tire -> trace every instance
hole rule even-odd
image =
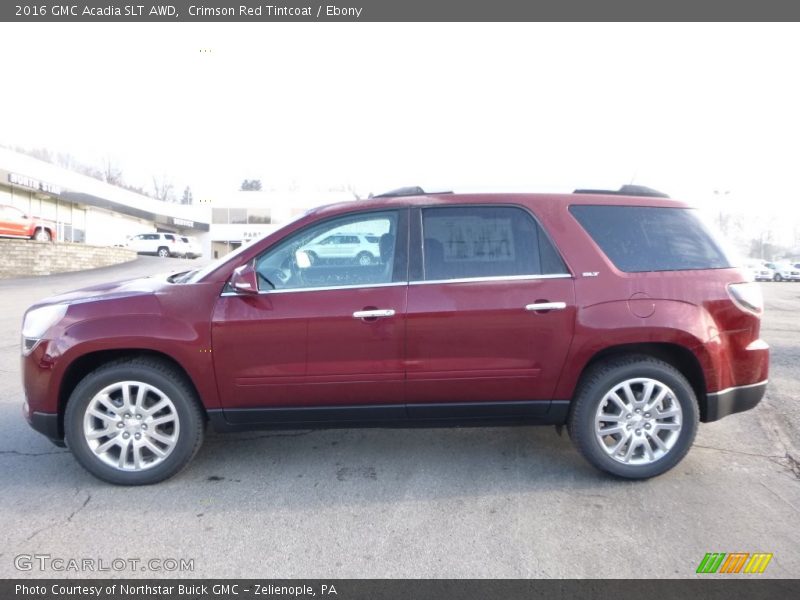
[[[51,242],[51,237],[50,232],[46,229],[42,228],[38,228],[34,233],[33,239],[36,241],[45,242]]]
[[[65,438],[67,445],[79,463],[99,479],[117,485],[150,485],[172,477],[188,464],[202,445],[204,430],[204,417],[198,398],[183,374],[164,362],[150,358],[134,358],[110,362],[87,375],[76,387],[69,398],[64,415]],[[123,387],[128,387],[129,405],[123,403]],[[150,449],[158,449],[163,457]]]
[[[156,255],[162,258],[170,257],[170,253],[167,247],[159,247]]]
[[[356,260],[359,265],[364,266],[371,265],[373,262],[373,256],[368,252],[362,252],[357,255]]]
[[[568,425],[571,439],[581,454],[595,467],[619,477],[631,479],[645,479],[662,474],[680,462],[693,443],[699,423],[699,411],[697,399],[693,389],[685,377],[676,369],[667,363],[645,355],[638,355],[611,359],[592,367],[582,378],[574,398]],[[652,383],[650,402],[657,400],[663,390],[663,397],[656,406],[638,403],[646,399],[647,388]],[[635,402],[630,402],[625,391],[626,382],[633,393]],[[621,404],[609,397],[616,391]],[[609,432],[602,437],[601,431]],[[631,410],[622,410],[625,405]]]

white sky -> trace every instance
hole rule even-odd
[[[129,182],[149,187],[151,174],[169,174],[179,193],[188,182],[198,198],[236,190],[243,178],[260,178],[266,186],[314,189],[349,184],[362,194],[404,185],[486,189],[523,188],[533,191],[582,187],[617,187],[632,180],[698,203],[714,203],[713,189],[730,191],[725,201],[779,216],[781,221],[800,220],[795,181],[800,163],[800,27],[796,24],[263,24],[4,24],[0,24],[0,64],[4,65],[0,96],[0,142],[68,151],[85,162],[115,159]]]

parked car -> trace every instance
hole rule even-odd
[[[8,205],[0,205],[0,236],[4,237],[8,237],[32,239],[39,241],[50,241],[55,239],[56,226],[53,222],[30,216],[23,211],[15,207]]]
[[[370,265],[380,256],[379,243],[379,235],[343,232],[326,233],[318,239],[310,241],[304,249],[312,263],[320,260],[328,262],[354,261],[362,265]]]
[[[578,449],[593,466],[625,479],[656,477],[678,464],[692,445],[699,424],[753,408],[766,392],[769,349],[759,335],[762,302],[759,284],[749,281],[689,206],[639,189],[624,188],[619,192],[588,192],[571,194],[389,195],[320,208],[202,268],[170,276],[110,283],[42,300],[26,310],[22,326],[24,415],[33,427],[60,445],[66,444],[80,464],[101,479],[118,484],[148,484],[164,480],[184,468],[201,446],[206,422],[219,431],[277,428],[540,424],[565,426]],[[312,242],[346,230],[379,232],[380,259],[372,263],[313,263],[309,258]]]
[[[788,262],[769,262],[765,264],[774,271],[773,280],[777,282],[786,281],[800,281],[800,268]]]
[[[186,247],[177,234],[169,233],[143,233],[129,238],[126,245],[140,254],[156,255],[162,257],[182,257],[186,251]]]
[[[196,259],[202,256],[202,248],[199,242],[194,237],[186,236],[180,236],[180,241],[184,244],[183,255],[188,258]]]
[[[744,266],[752,275],[753,279],[756,281],[773,281],[775,275],[775,271],[766,265],[763,261],[756,259],[749,259],[745,261]]]

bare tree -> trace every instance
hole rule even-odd
[[[153,176],[153,185],[154,197],[159,200],[165,202],[174,202],[173,185],[165,174],[160,177]]]
[[[193,204],[193,195],[190,187],[186,186],[183,193],[180,204],[188,205]]]
[[[111,158],[109,155],[103,160],[102,180],[110,184],[120,186],[124,184],[122,173],[122,171]]]
[[[252,180],[244,179],[241,185],[240,191],[262,191],[262,185],[261,180],[257,179]]]

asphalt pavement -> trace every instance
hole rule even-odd
[[[0,282],[0,444],[0,577],[252,577],[256,578],[401,577],[585,577],[618,578],[692,577],[706,552],[769,552],[775,555],[762,577],[800,576],[800,402],[800,283],[762,283],[767,307],[762,334],[772,347],[772,369],[767,397],[755,410],[701,426],[695,445],[683,462],[669,473],[645,482],[620,481],[595,471],[553,427],[344,430],[211,434],[192,464],[177,477],[155,486],[136,488],[115,487],[92,478],[64,451],[30,429],[21,416],[20,321],[25,308],[40,297],[100,282],[196,266],[196,260],[141,258],[126,265],[87,272]],[[71,570],[70,558],[94,566],[94,571]]]

